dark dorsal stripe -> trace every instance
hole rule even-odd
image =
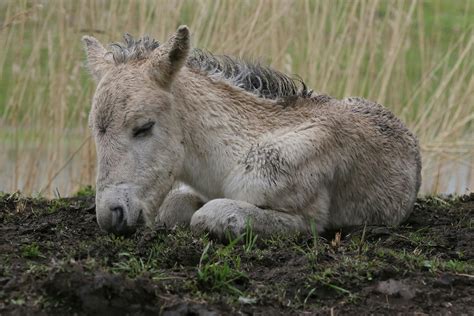
[[[269,67],[258,63],[254,63],[234,57],[225,55],[214,55],[199,49],[193,49],[190,54],[187,61],[187,66],[217,80],[222,80],[231,85],[237,86],[261,98],[276,99],[292,97],[310,97],[312,92],[300,78],[293,78]],[[159,42],[154,39],[147,36],[135,39],[130,34],[125,34],[123,43],[118,42],[111,44],[109,54],[111,54],[116,64],[126,63],[132,61],[142,60],[148,58],[151,52],[160,46]]]

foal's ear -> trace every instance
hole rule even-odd
[[[93,37],[89,36],[83,36],[82,39],[85,48],[87,59],[87,67],[92,76],[98,83],[102,77],[105,73],[111,66],[110,62],[106,60],[105,56],[107,51],[97,39]]]
[[[150,72],[152,76],[161,86],[166,88],[170,86],[176,73],[179,71],[184,64],[188,55],[190,48],[190,35],[188,27],[182,24],[177,30],[175,34],[162,46],[154,52],[150,59],[151,63],[151,67]]]

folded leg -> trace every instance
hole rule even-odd
[[[192,216],[198,209],[204,205],[204,201],[203,198],[190,188],[184,185],[182,185],[170,191],[161,206],[157,218],[157,225],[164,225],[168,227],[173,227],[177,225],[182,226],[189,226]]]
[[[208,232],[214,237],[221,239],[225,239],[228,232],[234,236],[238,236],[245,232],[248,222],[251,226],[254,233],[260,236],[268,236],[274,234],[299,233],[297,232],[305,233],[310,231],[310,224],[301,216],[281,212],[267,209],[263,209],[249,203],[241,201],[226,199],[216,199],[210,201],[193,214],[191,221],[191,227],[193,231],[197,233]]]

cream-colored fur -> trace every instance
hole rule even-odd
[[[410,214],[421,182],[421,166],[418,142],[402,123],[381,105],[359,98],[336,99],[321,95],[303,98],[266,99],[193,70],[184,65],[189,49],[189,30],[181,26],[175,35],[146,59],[115,65],[106,60],[106,51],[98,41],[90,37],[84,37],[90,68],[98,83],[90,116],[90,125],[96,140],[98,159],[97,192],[97,216],[99,225],[106,230],[120,233],[133,230],[142,220],[152,226],[156,218],[167,225],[188,224],[197,232],[207,231],[218,237],[223,237],[227,229],[236,235],[243,232],[249,219],[257,234],[266,235],[277,232],[305,232],[313,220],[318,231],[340,227],[367,224],[397,225]],[[112,211],[118,206],[124,209],[124,220],[118,227]],[[148,122],[154,123],[151,129],[137,137],[133,133]]]

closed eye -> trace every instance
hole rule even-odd
[[[149,122],[141,126],[137,127],[133,129],[133,137],[142,137],[147,135],[151,132],[153,125],[154,127],[155,122]]]

